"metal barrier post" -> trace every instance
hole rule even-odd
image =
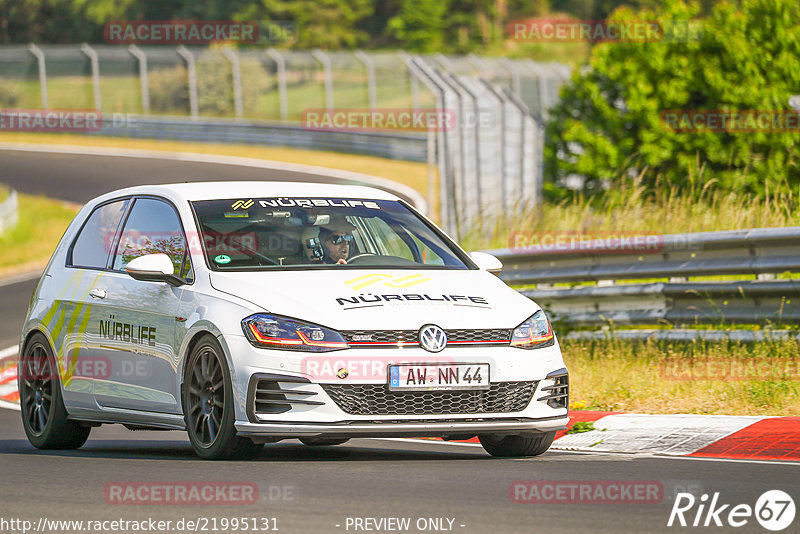
[[[354,57],[360,61],[365,66],[367,77],[367,83],[369,106],[371,110],[377,109],[377,95],[375,75],[375,65],[372,58],[361,50],[357,50],[354,54]]]
[[[243,107],[242,88],[240,63],[238,53],[231,49],[223,49],[222,52],[229,61],[231,65],[235,112],[235,116],[238,118],[243,118]]]
[[[143,114],[147,115],[150,111],[150,106],[149,89],[148,76],[147,57],[145,53],[135,45],[130,45],[128,48],[129,53],[137,59],[139,67],[139,73]]]
[[[475,173],[474,194],[475,200],[474,204],[467,201],[463,207],[468,224],[474,223],[474,217],[478,216],[482,207],[482,193],[481,189],[483,180],[481,164],[480,113],[478,102],[478,96],[472,91],[460,80],[458,75],[449,72],[443,74],[443,79],[450,82],[451,87],[459,94],[466,94],[471,101],[472,112],[474,116],[472,128],[472,134],[474,145],[473,153]],[[470,197],[469,192],[470,188],[466,181],[466,171],[462,179],[463,196],[465,200]],[[469,127],[464,119],[467,118],[462,114],[462,121],[458,126],[462,134],[462,143],[466,135],[465,131]],[[464,149],[461,154],[465,159],[464,169],[467,169],[466,158],[470,156],[469,150]]]
[[[440,126],[438,140],[438,158],[440,167],[439,194],[440,218],[446,229],[458,238],[460,232],[456,182],[462,177],[460,156],[456,153],[460,151],[455,142],[451,142],[445,128]],[[461,97],[428,65],[418,56],[401,55],[412,73],[417,74],[417,78],[433,90],[437,98],[437,108],[439,113],[448,112],[448,90],[459,103]],[[458,136],[460,145],[461,136],[457,126],[454,133]],[[460,104],[453,108],[454,112],[460,110]],[[456,126],[460,125],[460,117],[457,117]]]
[[[513,92],[520,98],[522,94],[521,89],[521,76],[515,64],[511,62],[508,58],[501,58],[498,63],[503,66],[509,73],[511,77],[512,84],[511,84]]]
[[[500,206],[505,215],[510,211],[509,200],[511,190],[508,186],[509,177],[507,174],[507,165],[506,152],[507,144],[506,140],[507,128],[505,113],[505,107],[507,104],[507,100],[502,92],[496,90],[492,84],[486,79],[481,79],[481,81],[487,89],[497,100],[500,106],[500,120],[499,125],[500,139],[499,143],[500,165],[501,172],[500,181],[501,190],[500,192],[501,202]],[[524,155],[523,144],[520,148],[520,153]]]
[[[439,175],[439,196],[438,209],[439,219],[442,225],[449,229],[454,229],[455,225],[451,226],[452,211],[449,202],[448,194],[450,189],[448,184],[451,180],[448,147],[442,125],[436,124],[436,142],[434,142],[434,131],[429,125],[427,146],[428,156],[428,202],[431,207],[437,205],[433,202],[434,190],[434,180],[435,175],[433,167],[434,160],[438,161]],[[410,79],[417,83],[417,90],[420,80],[432,93],[436,101],[437,114],[444,112],[444,91],[414,60],[411,56],[405,53],[399,53],[400,57],[405,64],[410,75]],[[414,109],[419,111],[418,91],[417,94],[417,105]],[[438,144],[438,151],[434,154]]]
[[[539,90],[539,113],[543,118],[547,119],[547,110],[549,99],[549,94],[546,77],[546,71],[541,65],[531,60],[525,60],[524,64],[533,72],[537,79]]]
[[[45,57],[41,49],[31,42],[28,48],[32,55],[37,59],[40,84],[42,109],[48,109],[47,79]]]
[[[196,73],[195,63],[195,59],[193,55],[183,44],[177,47],[177,53],[187,62],[187,68],[189,88],[190,111],[192,119],[197,119],[199,116]]]
[[[520,175],[523,191],[530,189],[533,193],[526,199],[534,205],[541,203],[543,195],[544,165],[543,166],[545,125],[542,119],[533,114],[523,101],[510,91],[506,89],[505,93],[509,99],[519,111],[523,126],[521,134],[522,138],[522,147],[529,147],[533,161],[528,161],[523,152],[523,162],[527,162],[531,172],[525,172],[524,167]],[[529,128],[532,133],[532,142],[527,142],[525,132]],[[527,197],[523,195],[523,201]]]
[[[326,109],[331,113],[334,109],[333,80],[332,73],[332,67],[330,59],[321,49],[314,49],[311,53],[313,57],[319,61],[323,68],[325,83],[325,87]]]
[[[81,51],[90,59],[93,83],[94,105],[96,110],[101,110],[101,105],[100,79],[99,68],[99,63],[98,56],[95,50],[91,48],[88,44],[84,43],[81,47]]]
[[[282,54],[273,48],[266,49],[266,54],[275,62],[277,71],[278,80],[279,102],[281,121],[288,121],[288,101],[286,81],[285,59]]]

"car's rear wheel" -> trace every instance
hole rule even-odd
[[[250,439],[238,436],[234,425],[235,420],[233,390],[229,370],[221,347],[216,339],[210,335],[205,335],[195,345],[187,361],[184,389],[184,406],[186,426],[190,441],[197,455],[204,459],[215,460],[235,460],[250,459],[259,455],[263,448],[263,444],[256,444]]]
[[[91,428],[69,419],[63,400],[55,357],[45,336],[37,332],[25,346],[18,366],[20,403],[24,431],[31,444],[40,449],[77,449],[84,445],[89,436]]]
[[[302,443],[308,446],[333,446],[342,444],[347,442],[351,438],[335,438],[313,437],[309,437],[305,438],[298,438]]]
[[[493,456],[500,457],[520,457],[541,455],[548,450],[555,438],[555,432],[517,435],[482,435],[478,436],[482,446],[487,452]]]

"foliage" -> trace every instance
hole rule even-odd
[[[179,112],[185,114],[189,112],[189,98],[188,75],[186,68],[182,66],[177,66],[173,68],[162,68],[149,72],[148,81],[150,92],[150,105],[152,111],[158,113]]]
[[[714,342],[707,341],[671,342],[652,340],[637,342],[614,339],[592,340],[574,340],[561,338],[560,342],[566,365],[570,371],[570,396],[586,400],[588,410],[652,413],[678,413],[787,416],[796,414],[800,406],[800,378],[796,363],[800,355],[800,344],[796,339],[747,344],[728,341]]]
[[[297,40],[294,46],[301,48],[312,48],[317,47],[325,49],[348,48],[352,49],[368,41],[369,35],[359,27],[359,23],[373,12],[376,0],[294,0],[290,1],[272,0],[262,0],[259,2],[250,4],[231,14],[238,20],[277,20],[292,21],[297,29]]]
[[[594,422],[590,421],[578,421],[565,433],[572,434],[583,433],[593,431],[597,429],[594,426]]]
[[[13,84],[0,80],[0,109],[5,108],[13,108],[18,106],[22,93],[22,92],[18,84]]]
[[[581,18],[603,19],[620,4],[638,7],[654,5],[658,0],[332,0],[204,0],[200,2],[185,0],[18,0],[0,0],[0,43],[103,43],[103,25],[111,21],[140,20],[230,20],[281,21],[292,23],[298,32],[297,39],[292,41],[293,48],[342,48],[396,46],[420,52],[473,52],[502,49],[504,42],[512,46],[518,44],[505,38],[505,27],[510,20],[556,13]],[[700,0],[705,9],[716,0]]]
[[[548,125],[547,168],[550,192],[555,194],[568,176],[585,176],[584,191],[599,191],[618,179],[637,177],[649,188],[659,181],[684,186],[691,175],[710,173],[727,189],[764,194],[771,189],[800,185],[796,132],[671,131],[661,114],[669,110],[717,110],[732,111],[759,110],[788,111],[788,97],[800,87],[800,5],[794,0],[743,0],[740,7],[725,3],[714,6],[711,16],[703,21],[701,38],[655,42],[603,43],[593,48],[589,68],[576,72],[569,84],[562,89],[562,102],[552,111]],[[698,7],[671,0],[658,12],[618,9],[610,19],[614,21],[689,21],[698,15]]]
[[[388,28],[392,35],[405,45],[409,50],[419,52],[436,52],[441,50],[443,45],[443,37],[442,32],[447,5],[445,2],[431,2],[427,0],[401,0],[399,13],[388,21]]]
[[[740,190],[728,191],[710,173],[690,174],[687,186],[657,184],[652,190],[640,181],[621,180],[599,195],[574,194],[557,201],[548,201],[539,206],[497,217],[493,214],[460,240],[467,250],[480,250],[509,247],[519,249],[535,245],[545,239],[565,238],[571,236],[584,236],[588,239],[603,238],[614,235],[637,235],[730,230],[748,228],[800,226],[800,186],[785,190],[773,189],[766,193],[758,194]]]

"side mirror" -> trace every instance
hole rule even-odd
[[[126,271],[128,275],[137,280],[144,281],[165,282],[172,286],[177,287],[185,284],[186,280],[174,275],[174,267],[172,262],[166,254],[161,253],[144,255],[133,259],[126,265]]]
[[[475,251],[470,253],[470,257],[477,265],[481,269],[497,275],[502,272],[503,266],[502,262],[494,256],[488,253]]]

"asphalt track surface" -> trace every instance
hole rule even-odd
[[[689,490],[698,495],[719,492],[721,503],[754,505],[761,493],[775,488],[788,492],[800,505],[800,464],[753,462],[551,451],[533,459],[494,459],[476,445],[426,441],[357,439],[333,448],[311,448],[294,441],[267,445],[261,457],[251,462],[205,462],[196,458],[182,432],[132,432],[114,425],[93,429],[89,442],[79,451],[37,451],[26,441],[18,411],[0,409],[0,532],[21,532],[2,520],[81,520],[164,520],[228,518],[275,518],[279,533],[348,532],[391,532],[387,530],[356,530],[347,518],[411,518],[409,532],[519,533],[546,532],[654,532],[734,529],[667,527],[675,492]],[[189,163],[1,151],[0,156],[0,182],[9,183],[20,191],[80,202],[107,191],[128,185],[185,179],[270,179],[268,171],[234,167],[224,168]],[[122,505],[106,502],[106,485],[124,482],[171,483],[180,482],[237,482],[258,485],[258,503],[246,505]],[[510,484],[524,479],[565,483],[590,480],[655,482],[664,489],[659,503],[521,503],[510,500]],[[16,342],[34,280],[0,287],[0,349]],[[418,529],[418,519],[451,518],[452,530]],[[753,517],[737,532],[766,532]],[[799,518],[784,532],[797,532]],[[693,521],[697,505],[686,518]]]

